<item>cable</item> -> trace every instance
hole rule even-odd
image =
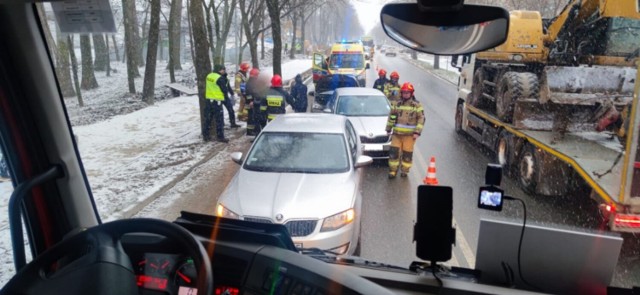
[[[521,265],[521,251],[524,234],[526,226],[527,212],[526,206],[525,202],[521,199],[509,196],[504,196],[505,201],[506,200],[515,200],[520,201],[523,207],[524,215],[523,221],[522,228],[519,241],[517,258],[518,270],[519,275],[521,280],[528,286],[531,288],[535,289],[537,291],[542,292],[542,289],[528,282],[523,275]]]
[[[441,279],[437,276],[436,269],[438,266],[436,262],[437,261],[431,261],[431,267],[433,276],[434,276],[438,283],[439,287],[443,287],[443,283]]]

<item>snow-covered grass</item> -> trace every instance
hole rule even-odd
[[[78,107],[76,97],[65,99],[70,116],[74,132],[78,139],[79,150],[102,221],[131,217],[141,211],[147,216],[158,216],[163,209],[163,197],[154,203],[155,197],[159,197],[164,189],[174,184],[177,179],[187,174],[197,165],[221,148],[219,143],[203,142],[200,136],[199,104],[196,96],[172,98],[165,96],[150,106],[135,98],[124,95],[127,91],[125,69],[115,65],[118,72],[109,77],[99,73],[97,78],[101,88],[85,92],[85,107]],[[0,214],[0,286],[5,284],[14,273],[13,262],[7,214]],[[310,68],[312,60],[293,60],[282,65],[284,81]],[[0,183],[0,210],[7,212],[8,201],[13,188],[9,181]],[[190,87],[195,87],[192,67],[183,65],[184,70],[177,73],[178,81]],[[168,72],[164,72],[164,65],[158,65],[156,93],[164,94],[164,84],[168,83]],[[227,159],[228,151],[214,157],[215,163],[223,163],[222,159]],[[141,87],[142,79],[136,79],[136,85]],[[263,72],[270,73],[272,69],[264,68]],[[175,199],[180,194],[172,194]]]

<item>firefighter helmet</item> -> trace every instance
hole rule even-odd
[[[275,74],[271,80],[271,86],[274,87],[282,87],[282,80],[281,76],[276,74],[276,76]]]

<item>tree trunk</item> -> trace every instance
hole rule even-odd
[[[78,102],[78,106],[83,107],[84,105],[78,75],[78,65],[76,56],[74,50],[73,41],[71,37],[72,36],[67,36],[67,40],[68,48],[70,48],[69,53],[71,61],[75,88],[75,91],[77,95]]]
[[[305,57],[308,53],[307,52],[306,42],[306,31],[305,33],[306,27],[306,22],[308,21],[309,17],[310,16],[305,17],[304,14],[304,12],[302,12],[301,15],[301,26],[300,24],[301,30],[301,34],[302,52]]]
[[[39,17],[41,20],[41,22],[45,36],[47,45],[50,53],[53,59],[57,61],[59,53],[57,51],[56,44],[53,38],[48,22],[44,8],[42,3],[36,3],[36,6]]]
[[[144,60],[145,52],[145,45],[147,45],[147,50],[148,48],[148,28],[145,32],[145,29],[147,26],[148,18],[150,5],[146,5],[142,26],[140,27],[142,31],[142,36],[140,39],[139,46],[138,46],[140,61],[139,59],[138,67],[144,66],[145,58]]]
[[[210,0],[210,7],[208,10],[205,6],[206,20],[206,26],[208,34],[209,42],[210,47],[209,47],[211,58],[214,59],[214,64],[215,64],[215,51],[214,44],[215,40],[214,37],[212,24],[210,14],[211,16],[211,14],[210,10],[213,9],[213,0]]]
[[[189,39],[189,46],[191,55],[191,59],[194,60],[195,56],[194,41],[193,36],[193,32],[192,28],[191,21],[188,21]],[[190,13],[190,9],[187,9],[187,19],[190,20],[191,18]],[[190,3],[189,0],[186,0],[187,7],[190,7]]]
[[[125,36],[125,53],[127,68],[128,83],[129,93],[134,94],[136,93],[134,77],[135,78],[140,76],[137,66],[136,53],[139,46],[136,35],[137,27],[137,21],[135,15],[135,5],[133,8],[133,14],[130,7],[134,1],[123,0],[123,17]]]
[[[71,97],[76,95],[71,77],[70,68],[70,57],[69,42],[58,29],[56,36],[57,36],[57,53],[56,68],[55,68],[58,79],[62,93],[63,97]]]
[[[171,83],[175,83],[175,70],[181,70],[181,60],[180,53],[181,45],[180,40],[181,32],[182,0],[172,0],[170,13],[168,29],[169,41],[169,57],[168,68],[170,72],[170,77]]]
[[[205,27],[205,22],[203,14],[203,0],[191,0],[188,8],[190,16],[189,18],[193,32],[193,39],[194,43],[191,44],[194,49],[195,53],[193,57],[193,62],[196,72],[198,93],[201,119],[201,131],[203,138],[210,137],[210,134],[206,135],[204,134],[205,130],[204,126],[205,122],[204,118],[205,114],[205,99],[206,77],[211,71],[211,65],[209,57],[209,44]],[[215,133],[215,120],[212,120],[210,131]]]
[[[98,87],[98,84],[94,74],[93,63],[91,48],[91,41],[88,35],[81,35],[80,38],[82,66],[82,71],[81,88],[85,90],[93,89]]]
[[[272,23],[271,27],[273,43],[274,45],[272,55],[273,53],[273,75],[281,75],[282,73],[281,63],[282,45],[281,35],[280,14],[281,10],[279,0],[266,0],[269,15]]]
[[[94,70],[97,71],[106,71],[107,65],[107,54],[108,54],[103,36],[103,35],[92,34],[95,55]]]
[[[433,63],[434,69],[440,69],[439,55],[435,55],[433,56],[434,58],[434,65]]]
[[[111,70],[110,63],[110,52],[109,43],[109,39],[107,35],[104,35],[105,41],[107,55],[106,53],[107,64],[106,62],[107,67],[106,72],[106,76],[109,77],[110,75]]]
[[[289,57],[290,59],[294,59],[295,58],[296,38],[296,29],[298,18],[296,12],[292,13],[292,38],[290,46],[290,50]]]
[[[261,60],[264,60],[265,56],[265,32],[262,32],[261,35]]]
[[[159,38],[160,7],[161,9],[160,0],[151,0],[151,15],[148,38],[148,42],[146,66],[144,79],[142,100],[149,104],[153,104],[155,99],[154,93],[155,87],[155,81],[156,61]]]
[[[111,37],[115,53],[116,59],[116,61],[120,61],[120,55],[117,43],[116,42],[115,35],[114,33]]]

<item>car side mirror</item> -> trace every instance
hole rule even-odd
[[[325,113],[330,113],[328,114],[332,113],[332,110],[330,108],[327,108],[323,109],[324,114]]]
[[[243,158],[243,153],[241,152],[234,152],[230,155],[233,162],[234,162],[240,165],[242,164]]]
[[[463,5],[460,9],[444,11],[438,11],[421,9],[418,3],[397,3],[395,4],[388,4],[383,7],[380,15],[383,28],[388,36],[397,42],[411,49],[432,54],[443,55],[464,54],[477,52],[493,48],[505,42],[509,28],[509,13],[504,9],[499,7],[476,5]]]
[[[314,97],[315,95],[315,91],[310,91],[309,90],[308,95]]]
[[[362,155],[358,157],[356,162],[354,166],[355,168],[359,168],[367,166],[373,163],[373,159],[369,156]]]

